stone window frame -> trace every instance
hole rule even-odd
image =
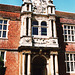
[[[75,42],[75,25],[70,25],[64,24],[63,27],[63,32],[64,38],[64,42]],[[72,30],[72,28],[73,28],[73,29]]]
[[[33,37],[34,35],[38,35],[39,31],[37,34],[33,34],[33,29],[34,27],[38,29],[37,30],[39,29],[39,22],[37,20],[33,20],[35,21],[32,21],[32,33]],[[36,22],[36,24],[33,24],[34,23]]]
[[[1,24],[0,22],[0,25],[2,25],[2,29],[0,29],[1,33],[1,35],[0,39],[8,39],[8,30],[9,32],[8,28],[9,24],[9,19],[5,19],[1,18],[0,19],[1,20],[3,21]],[[6,31],[6,35],[7,36],[3,37],[3,31],[5,31]],[[5,30],[3,28],[4,25],[6,25],[7,27],[7,29]],[[7,23],[8,24],[4,24],[4,22],[5,21],[7,21]]]
[[[3,57],[5,58],[2,58],[4,62],[4,66],[5,68],[6,56],[6,51],[2,50],[0,52],[0,56],[2,56],[2,52],[4,56]]]
[[[41,36],[48,36],[47,35],[47,31],[46,32],[46,35],[45,34],[43,35],[42,34],[42,28],[46,28],[46,30],[47,30],[47,23],[46,21],[43,21],[41,22]],[[46,23],[44,26],[44,24],[43,24],[42,23]]]
[[[32,25],[32,36],[38,37],[37,36],[47,37],[48,35],[48,26],[47,21],[42,20],[42,21],[33,20],[32,22],[35,21],[39,22],[38,23],[38,25]],[[47,28],[47,35],[41,35],[41,28]],[[38,35],[33,35],[33,27],[37,27],[38,29]],[[42,22],[46,22],[47,26],[42,26],[41,24]]]
[[[75,53],[65,53],[65,57],[66,69],[66,73],[75,73]]]

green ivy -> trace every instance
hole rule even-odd
[[[2,57],[0,55],[0,67],[1,69],[4,65],[4,63]]]

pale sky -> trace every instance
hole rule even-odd
[[[56,5],[56,10],[61,11],[71,12],[75,13],[75,0],[53,0],[54,2],[55,7]],[[5,4],[12,5],[21,6],[22,4],[22,0],[0,0],[0,4]]]

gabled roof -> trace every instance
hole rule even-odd
[[[75,13],[64,12],[60,11],[57,11],[55,12],[57,17],[59,17],[71,19],[75,19]]]
[[[16,6],[10,5],[0,4],[0,11],[4,11],[13,12],[20,13],[21,9],[21,6]]]

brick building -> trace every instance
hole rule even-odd
[[[55,11],[55,7],[53,3],[53,0],[42,0],[44,1],[36,0],[23,0],[23,3],[21,7],[20,6],[16,6],[0,4],[0,56],[2,56],[4,63],[4,67],[6,67],[5,74],[6,75],[75,75],[75,13],[71,13],[58,11]]]

